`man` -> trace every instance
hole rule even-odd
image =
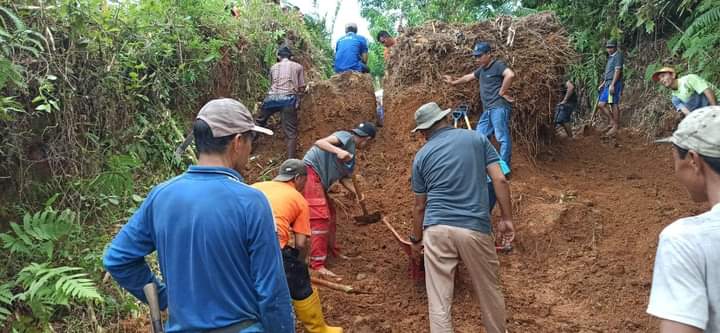
[[[318,292],[312,287],[305,259],[307,252],[307,238],[311,235],[308,203],[301,193],[304,189],[307,178],[307,172],[303,161],[295,159],[288,159],[280,167],[279,175],[271,181],[257,183],[252,186],[264,193],[270,203],[276,224],[278,240],[282,250],[283,262],[288,285],[297,317],[303,323],[308,333],[342,333],[342,328],[336,327],[328,327],[325,322]],[[291,229],[294,235],[293,246],[289,244]]]
[[[394,46],[395,44],[395,39],[391,37],[389,33],[388,32],[383,30],[384,31],[380,31],[377,35],[377,39],[380,43],[384,45],[384,60],[386,64],[389,59],[390,53],[390,48]]]
[[[555,126],[562,126],[568,138],[573,138],[572,130],[569,123],[570,123],[572,114],[577,108],[577,96],[574,84],[568,80],[561,85],[560,90],[563,97],[561,101],[556,107],[555,117],[554,118]]]
[[[146,302],[142,286],[151,282],[158,284],[160,307],[168,310],[167,332],[294,332],[294,320],[280,252],[277,246],[271,209],[263,193],[244,184],[240,171],[245,169],[255,133],[272,134],[270,130],[255,125],[249,111],[238,101],[231,99],[215,99],[202,106],[193,125],[193,132],[199,157],[197,166],[192,166],[183,174],[155,187],[111,243],[102,262],[106,269],[118,283],[141,301]],[[156,250],[164,283],[160,283],[145,261],[145,257]]]
[[[488,137],[493,134],[500,146],[500,156],[507,164],[511,165],[512,146],[510,128],[511,104],[515,100],[509,96],[509,89],[516,74],[501,60],[493,59],[491,45],[486,42],[477,42],[474,47],[473,54],[475,61],[480,67],[473,72],[454,80],[449,76],[445,75],[445,81],[453,85],[469,82],[478,79],[483,112],[475,130],[483,136]]]
[[[367,67],[368,57],[368,42],[363,36],[357,35],[357,25],[354,23],[348,23],[345,28],[346,35],[340,38],[336,43],[334,65],[335,73],[341,73],[347,71],[356,71],[364,73],[369,73],[369,68]]]
[[[652,77],[653,81],[658,82],[665,87],[672,90],[672,102],[676,111],[681,113],[686,116],[691,112],[700,108],[717,104],[718,89],[710,83],[699,76],[694,74],[689,74],[678,78],[674,69],[670,67],[663,67],[655,72]]]
[[[613,40],[609,40],[606,44],[606,49],[609,56],[605,69],[602,82],[598,88],[600,90],[598,107],[602,113],[609,121],[609,126],[606,130],[606,135],[611,136],[616,134],[619,128],[620,114],[619,106],[623,89],[623,69],[624,59],[622,53],[618,51],[617,42]]]
[[[660,333],[720,333],[720,130],[720,106],[710,106],[691,112],[679,125],[672,137],[658,141],[672,143],[675,173],[679,181],[687,190],[691,199],[695,202],[708,202],[713,206],[711,210],[699,215],[680,219],[666,227],[660,234],[655,263],[650,297],[647,313],[660,318]]]
[[[327,193],[331,185],[338,181],[349,191],[357,195],[349,177],[353,173],[356,161],[355,157],[356,149],[363,149],[376,134],[376,128],[372,122],[363,122],[351,131],[338,131],[327,137],[316,141],[314,145],[305,155],[304,162],[307,168],[308,178],[304,191],[304,195],[310,207],[311,241],[310,268],[327,277],[336,278],[339,277],[325,267],[328,251],[337,256],[337,249],[335,245],[336,219],[334,206]]]
[[[452,332],[451,304],[454,286],[454,276],[458,263],[462,259],[468,269],[476,295],[481,307],[485,331],[489,333],[505,333],[506,317],[504,299],[499,287],[498,271],[499,267],[488,207],[488,191],[484,179],[489,173],[503,214],[498,226],[499,236],[505,246],[514,239],[514,229],[511,217],[511,207],[509,183],[500,168],[496,151],[487,138],[464,129],[455,129],[450,126],[447,115],[451,110],[441,110],[436,103],[429,103],[420,107],[415,113],[416,127],[412,132],[419,131],[427,141],[416,155],[412,167],[412,188],[415,194],[412,232],[409,238],[413,245],[413,253],[416,258],[423,246],[431,333]],[[458,153],[456,147],[465,147],[462,154]]]
[[[268,94],[263,103],[260,116],[256,121],[259,126],[266,126],[267,122],[273,114],[280,112],[281,123],[286,137],[287,153],[288,158],[295,158],[297,149],[298,123],[297,108],[299,104],[299,95],[305,88],[305,84],[304,71],[302,65],[290,60],[292,53],[288,47],[281,47],[277,54],[279,62],[273,65],[270,70],[271,87]]]

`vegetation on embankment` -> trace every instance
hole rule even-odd
[[[104,247],[129,216],[151,186],[182,171],[190,158],[174,159],[174,148],[183,138],[190,118],[207,99],[222,96],[240,99],[251,109],[268,89],[267,71],[274,62],[278,45],[289,44],[312,79],[327,77],[332,54],[324,21],[287,11],[267,1],[247,0],[234,18],[223,0],[191,1],[125,1],[113,4],[103,0],[61,0],[41,2],[0,0],[0,201],[0,245],[4,254],[0,261],[0,327],[20,332],[92,332],[103,328],[113,330],[121,319],[139,311],[134,299],[104,278],[101,260]]]

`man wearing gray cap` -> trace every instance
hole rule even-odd
[[[619,128],[620,114],[619,106],[622,93],[624,88],[623,83],[623,74],[624,58],[622,53],[618,49],[617,41],[609,40],[606,43],[606,49],[609,56],[606,65],[601,84],[598,88],[599,90],[598,108],[609,121],[609,126],[606,130],[606,134],[610,136],[614,135]]]
[[[255,183],[251,185],[265,194],[271,205],[276,225],[279,244],[282,250],[283,262],[289,289],[296,315],[305,327],[308,333],[342,333],[342,328],[336,327],[329,327],[325,322],[318,292],[312,286],[305,258],[307,253],[307,240],[311,233],[308,203],[301,193],[304,189],[307,178],[307,171],[303,161],[296,159],[287,159],[280,167],[278,176],[271,181]],[[292,244],[290,244],[290,234],[291,230],[294,235]]]
[[[341,73],[347,71],[356,71],[364,73],[370,72],[367,65],[368,59],[368,43],[366,38],[357,34],[358,29],[356,23],[348,23],[345,28],[346,35],[337,40],[335,50],[334,69],[336,73]]]
[[[720,333],[720,106],[709,106],[694,111],[688,114],[671,137],[657,141],[672,143],[675,173],[679,181],[687,190],[691,199],[695,202],[709,202],[712,206],[711,210],[699,215],[679,219],[665,228],[660,234],[653,274],[648,313],[661,319],[660,333]]]
[[[412,167],[412,188],[415,195],[412,232],[409,238],[413,246],[413,255],[418,258],[423,247],[431,333],[453,332],[451,310],[455,273],[460,260],[464,262],[469,272],[476,295],[480,304],[485,331],[489,333],[505,333],[506,315],[503,295],[500,290],[498,272],[499,266],[488,206],[488,191],[485,179],[490,176],[501,210],[501,218],[498,224],[498,237],[504,245],[510,244],[514,237],[509,183],[501,170],[497,153],[486,137],[478,135],[469,130],[452,128],[447,119],[447,115],[451,110],[442,110],[435,102],[422,105],[415,113],[416,127],[413,132],[419,131],[428,142],[417,152]],[[463,152],[458,154],[457,147],[462,147]]]
[[[245,170],[251,149],[253,136],[259,133],[271,135],[272,131],[255,125],[251,115],[244,105],[234,99],[215,99],[204,105],[193,122],[193,133],[199,158],[198,165],[190,166],[185,173],[155,187],[110,244],[103,260],[104,267],[121,286],[143,302],[147,302],[142,287],[151,282],[158,284],[160,307],[168,310],[167,332],[231,332],[235,333],[266,332],[295,332],[295,326],[289,294],[276,237],[272,212],[268,201],[261,192],[243,183],[241,171]],[[156,250],[164,284],[153,274],[144,258]]]

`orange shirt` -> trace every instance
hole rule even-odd
[[[252,186],[264,193],[270,203],[277,228],[277,234],[281,249],[285,247],[289,241],[290,231],[308,236],[312,235],[311,234],[308,203],[301,193],[296,190],[291,184],[285,182],[273,181],[266,181],[253,184]]]

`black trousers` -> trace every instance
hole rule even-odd
[[[283,264],[291,297],[294,300],[303,300],[310,296],[313,292],[307,264],[299,258],[299,251],[293,247],[287,246],[282,249]]]

